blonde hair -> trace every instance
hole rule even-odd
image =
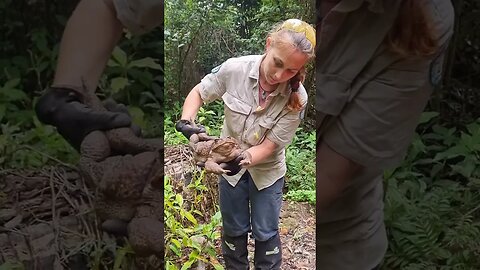
[[[316,43],[315,36],[315,30],[312,26],[305,22],[297,19],[290,19],[285,21],[274,26],[274,27],[267,36],[271,38],[272,45],[281,47],[285,45],[292,45],[301,52],[306,54],[310,60],[315,56],[315,47]]]
[[[315,47],[316,43],[315,36],[315,30],[312,26],[305,22],[297,19],[290,19],[276,25],[268,35],[271,40],[271,45],[281,47],[288,45],[293,46],[301,52],[307,55],[309,60],[313,59],[315,55]],[[306,74],[305,68],[302,68],[295,76],[290,79],[290,85],[292,92],[291,92],[287,106],[288,109],[294,111],[300,111],[304,105],[301,101],[298,92],[298,88],[300,87],[300,83],[304,81]]]

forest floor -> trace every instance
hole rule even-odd
[[[109,264],[104,260],[112,260],[121,248],[121,242],[101,232],[94,214],[92,203],[94,199],[93,193],[87,187],[75,167],[59,165],[35,170],[0,170],[0,269],[70,269],[74,270],[93,269],[92,265]],[[283,269],[315,269],[315,218],[314,207],[306,203],[283,201],[280,221],[280,232],[282,244]],[[171,153],[185,153],[185,147],[166,148],[165,159],[172,161]],[[249,238],[249,260],[253,263],[254,240]],[[220,250],[220,239],[215,244],[219,258],[223,262]],[[216,195],[215,188],[211,188],[213,201]]]
[[[306,203],[301,203],[288,201],[284,201],[281,212],[280,221],[280,235],[282,246],[282,265],[281,269],[288,270],[308,270],[315,269],[315,216],[313,207]],[[249,254],[250,268],[254,269],[253,259],[254,253],[254,241],[251,237],[249,240]]]

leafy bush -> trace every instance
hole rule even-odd
[[[286,154],[287,171],[286,178],[286,187],[287,189],[286,198],[295,201],[306,201],[314,205],[316,198],[315,193],[316,180],[315,176],[316,172],[315,156],[316,142],[316,135],[315,131],[306,131],[302,128],[298,128],[295,136],[292,142],[292,144],[287,147]]]
[[[401,167],[392,172],[386,172],[385,220],[390,241],[389,250],[385,259],[385,269],[478,269],[480,265],[480,245],[478,241],[480,234],[480,164],[480,120],[470,124],[463,130],[443,127],[429,119],[436,117],[438,113],[424,113],[424,120],[405,160]]]
[[[191,266],[200,261],[206,264],[212,265],[217,270],[224,269],[218,261],[215,246],[215,241],[220,238],[219,228],[221,221],[221,215],[217,208],[215,215],[210,217],[206,216],[206,213],[202,213],[197,206],[202,202],[208,190],[202,182],[205,181],[203,173],[202,175],[194,176],[193,182],[186,187],[189,193],[188,199],[184,197],[185,191],[181,194],[176,191],[172,185],[168,176],[165,177],[164,186],[164,197],[165,243],[166,250],[165,257],[165,262],[166,270],[185,269],[190,269]],[[198,218],[204,221],[199,222]]]
[[[314,1],[309,0],[301,1],[286,0],[282,1],[227,1],[223,0],[207,1],[166,1],[165,14],[165,68],[166,72],[165,89],[166,96],[174,102],[180,100],[187,95],[188,91],[196,85],[205,74],[209,73],[211,69],[231,57],[250,54],[261,54],[264,50],[265,35],[270,31],[274,24],[289,18],[299,18],[314,24],[315,18]],[[306,84],[312,96],[315,91],[313,79],[309,77]]]

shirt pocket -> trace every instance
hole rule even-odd
[[[249,127],[246,133],[245,137],[247,143],[251,145],[256,145],[262,143],[264,138],[265,138],[266,133],[270,131],[272,128],[274,124],[275,119],[274,119],[270,117],[259,117],[251,127]]]
[[[246,121],[249,115],[252,110],[252,106],[240,99],[227,92],[222,96],[222,98],[225,104],[225,125],[230,132],[230,135],[236,138],[241,138],[242,135],[245,128]]]
[[[316,110],[324,113],[336,116],[340,114],[347,102],[350,94],[351,86],[351,82],[339,76],[330,74],[316,74],[316,80],[318,87],[316,93]]]

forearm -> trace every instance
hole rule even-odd
[[[336,152],[325,143],[320,141],[317,149],[316,164],[316,193],[317,191],[316,197],[317,213],[321,213],[322,210],[326,208],[341,195],[341,194],[350,184],[354,178],[361,170],[362,166],[356,163]]]
[[[77,89],[81,89],[85,86],[92,91],[96,89],[99,80],[113,49],[117,43],[121,36],[123,27],[120,21],[116,17],[115,11],[111,1],[95,0],[81,0],[77,6],[68,21],[63,34],[62,38],[56,70],[53,85],[58,86],[72,87]]]
[[[277,147],[277,145],[273,142],[265,138],[265,139],[261,144],[253,146],[246,150],[247,151],[251,154],[251,162],[248,167],[253,166],[254,166],[261,163],[273,153]]]
[[[190,92],[187,96],[183,105],[181,120],[189,120],[193,122],[199,110],[203,103],[203,101],[199,93],[201,85],[197,84]]]
[[[338,179],[336,179],[324,171],[320,164],[317,164],[316,177],[316,206],[318,214],[323,210],[327,208],[340,194],[343,190],[344,186]]]

